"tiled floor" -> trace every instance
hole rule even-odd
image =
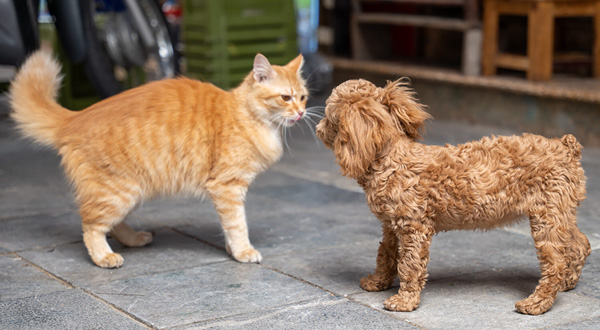
[[[381,230],[378,222],[369,210],[357,184],[340,175],[332,153],[315,140],[308,130],[293,129],[288,140],[291,148],[281,161],[256,179],[248,195],[247,210],[251,241],[263,254],[263,264],[241,264],[230,259],[226,252],[217,216],[210,202],[185,199],[158,200],[146,204],[131,215],[127,222],[136,228],[155,232],[154,241],[149,247],[127,249],[110,239],[110,243],[126,260],[121,269],[106,270],[93,265],[81,240],[80,221],[58,164],[58,159],[52,151],[37,149],[16,138],[9,122],[0,120],[0,329],[133,328],[302,329],[526,329],[597,329],[600,325],[600,259],[594,251],[588,260],[578,287],[570,292],[560,293],[553,308],[541,316],[526,316],[515,312],[514,303],[530,294],[537,284],[539,268],[526,222],[511,228],[486,232],[451,232],[437,235],[432,243],[429,277],[419,308],[412,313],[394,313],[383,310],[383,301],[394,293],[397,287],[378,293],[364,292],[358,285],[360,278],[373,270]],[[588,178],[588,198],[581,207],[579,223],[595,249],[600,247],[600,149],[585,148],[583,162]],[[430,122],[426,144],[459,143],[490,134],[513,134],[505,129],[440,121]]]

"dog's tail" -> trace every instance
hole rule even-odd
[[[573,159],[578,161],[581,160],[581,152],[582,146],[573,135],[569,134],[566,134],[568,135],[564,135],[561,139],[561,143],[568,148],[568,155]]]
[[[21,133],[26,136],[43,145],[56,147],[58,143],[57,133],[66,119],[74,114],[61,106],[55,101],[62,79],[60,66],[50,53],[40,50],[31,55],[22,66],[11,84],[9,95],[12,110],[11,115]]]

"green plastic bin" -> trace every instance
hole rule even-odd
[[[254,56],[258,53],[265,55],[272,64],[282,65],[297,56],[296,25],[294,5],[293,0],[185,0],[184,5],[182,34],[185,45],[185,54],[187,66],[186,74],[193,78],[211,82],[224,89],[229,89],[238,85],[252,68]]]

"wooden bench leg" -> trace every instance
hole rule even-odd
[[[477,28],[467,30],[464,34],[463,47],[462,69],[463,73],[468,76],[479,76],[481,73],[481,63],[482,41],[483,37],[481,29]]]
[[[482,74],[485,76],[495,75],[497,70],[495,61],[498,50],[498,21],[499,15],[497,7],[497,2],[494,0],[488,0],[484,2],[483,31],[483,39],[482,62]]]
[[[596,4],[596,10],[594,18],[594,30],[595,38],[594,36],[593,57],[592,61],[593,65],[593,74],[595,78],[600,78],[600,2]]]
[[[350,29],[351,44],[352,54],[353,59],[365,59],[369,57],[366,45],[363,38],[364,37],[360,29],[360,25],[354,15],[351,16]]]
[[[527,50],[529,61],[529,69],[527,73],[527,79],[534,81],[546,81],[551,79],[552,75],[554,36],[553,2],[537,2],[533,4],[528,16],[528,41]]]

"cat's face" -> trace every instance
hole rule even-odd
[[[262,111],[267,120],[278,126],[282,125],[288,127],[293,125],[306,116],[306,103],[308,99],[308,91],[305,85],[305,81],[301,76],[301,69],[303,61],[302,54],[284,66],[271,66],[267,59],[263,55],[258,54],[255,59],[254,64],[253,77],[255,81],[254,88],[256,92],[256,107]]]

